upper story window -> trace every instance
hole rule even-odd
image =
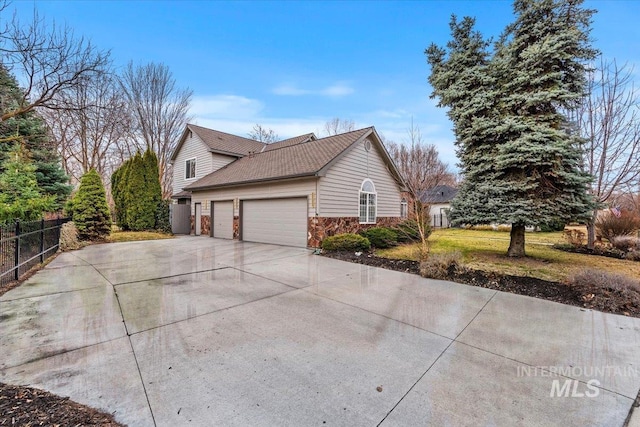
[[[371,180],[365,179],[362,184],[359,194],[359,223],[375,224],[376,220],[376,196],[377,196],[374,184]]]
[[[194,157],[193,159],[189,159],[185,161],[185,179],[191,179],[195,178],[196,172],[196,160]]]
[[[400,216],[404,219],[408,217],[408,204],[406,198],[404,198],[401,201],[400,212]]]

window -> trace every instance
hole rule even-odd
[[[195,178],[196,170],[196,159],[194,158],[195,159],[190,159],[186,160],[185,165],[185,179],[191,179]]]
[[[372,181],[366,178],[362,183],[359,195],[359,223],[368,223],[375,224],[376,220],[376,196],[375,187]]]
[[[400,214],[401,218],[407,218],[408,216],[408,204],[406,199],[404,197],[401,201]]]

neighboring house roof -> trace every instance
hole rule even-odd
[[[425,190],[422,194],[420,198],[422,202],[429,203],[448,203],[458,194],[458,189],[454,187],[447,185],[439,185],[429,189]]]
[[[317,140],[317,139],[314,133],[310,133],[308,134],[302,135],[287,139],[279,141],[265,145],[262,151],[264,152],[299,144]]]
[[[244,157],[210,174],[187,186],[184,190],[192,190],[205,189],[256,182],[311,176],[319,176],[353,146],[371,135],[375,135],[374,139],[383,153],[383,157],[399,183],[404,184],[398,172],[383,146],[373,127],[354,131],[268,151]]]

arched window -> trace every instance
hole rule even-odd
[[[359,222],[367,224],[375,224],[376,220],[376,194],[375,187],[372,181],[366,178],[362,183],[359,195]]]
[[[401,200],[401,204],[400,209],[401,207],[400,214],[401,218],[403,218],[403,219],[408,217],[408,204],[406,198],[404,198]]]

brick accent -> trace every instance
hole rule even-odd
[[[240,226],[239,222],[239,218],[238,216],[234,216],[233,221],[233,239],[239,239],[239,226]]]
[[[201,215],[201,235],[205,235],[209,237],[211,228],[210,227],[210,216],[206,215]],[[191,235],[195,234],[195,215],[191,215]]]
[[[359,217],[312,217],[308,219],[308,247],[319,247],[323,239],[336,234],[347,233],[355,233],[361,230],[378,226],[384,226],[388,227],[393,226],[403,220],[398,217],[381,217],[377,218],[376,224],[359,224]]]

